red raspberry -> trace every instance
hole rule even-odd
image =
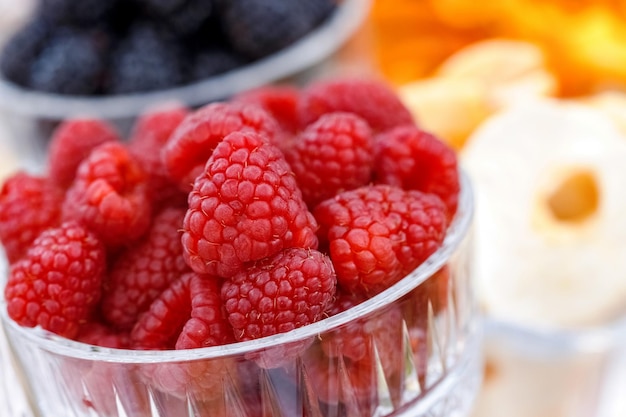
[[[29,246],[40,233],[47,228],[58,225],[60,217],[60,208],[64,193],[45,178],[31,175],[24,172],[18,172],[6,180],[0,191],[0,240],[4,248],[9,263],[14,263],[25,254]]]
[[[413,126],[406,125],[396,128],[377,136],[375,147],[376,174],[379,182],[392,185],[409,190],[417,190],[438,195],[446,204],[449,220],[453,218],[457,208],[460,188],[457,158],[455,152],[433,135]]]
[[[260,106],[276,119],[283,132],[287,134],[293,135],[297,133],[299,129],[299,124],[297,108],[300,92],[296,87],[286,85],[280,86],[272,85],[274,86],[266,86],[246,91],[235,96],[232,101],[254,104]]]
[[[301,126],[305,126],[315,121],[323,114],[340,111],[354,113],[364,119],[375,132],[383,131],[401,125],[414,123],[412,115],[389,86],[380,81],[360,79],[335,79],[319,81],[308,86],[302,91],[298,109]]]
[[[358,189],[342,193],[319,204],[314,212],[324,238],[329,241],[330,255],[336,270],[339,284],[349,292],[367,295],[373,295],[389,287],[418,266],[440,247],[445,236],[446,226],[445,207],[437,196],[416,191],[407,191],[388,185],[364,186]]]
[[[97,346],[119,349],[126,349],[130,347],[130,334],[127,332],[119,332],[104,324],[97,322],[88,321],[87,323],[81,324],[76,340],[80,342]]]
[[[180,238],[182,223],[186,210],[182,208],[166,208],[154,217],[151,227],[147,234],[140,242],[121,254],[112,267],[108,279],[105,283],[101,306],[102,313],[108,322],[118,329],[130,329],[135,323],[139,315],[148,309],[151,302],[159,296],[168,286],[182,275],[190,270],[185,262]]]
[[[336,287],[336,279],[332,263],[328,257],[314,249],[290,248],[282,251],[251,266],[234,276],[223,284],[221,294],[229,321],[233,328],[235,337],[239,341],[250,340],[285,332],[313,323],[324,317],[324,313],[330,305],[334,296]]]
[[[30,327],[38,326],[67,338],[74,338],[79,330],[79,325],[89,317],[100,297],[100,289],[106,264],[104,247],[96,236],[75,222],[67,222],[56,228],[52,228],[45,231],[35,240],[25,256],[11,267],[10,275],[5,290],[5,296],[9,316],[20,325]]]
[[[341,330],[332,332],[329,336],[321,340],[322,351],[330,358],[341,356],[353,362],[359,362],[365,364],[373,364],[375,360],[380,360],[386,371],[398,370],[402,363],[398,360],[402,355],[402,313],[398,305],[393,305],[383,310],[379,310],[362,319],[356,320],[341,328]],[[353,295],[338,290],[338,295],[327,313],[332,316],[347,310],[368,299],[361,295]],[[374,352],[374,346],[376,347],[377,357]]]
[[[186,194],[181,191],[168,174],[161,156],[161,150],[173,132],[190,112],[186,107],[170,105],[166,107],[161,106],[148,111],[138,118],[133,128],[128,146],[131,154],[148,176],[148,186],[151,198],[155,206],[159,206],[165,203],[176,206],[177,201],[186,204]]]
[[[315,122],[307,127],[296,141],[295,145],[289,150],[285,152],[286,158],[294,172],[304,199],[308,206],[312,208],[321,201],[331,197],[339,192],[356,188],[366,184],[370,182],[373,169],[373,139],[371,129],[362,119],[352,113],[330,113],[322,116]]]
[[[307,353],[303,358],[310,388],[322,402],[342,410],[348,410],[348,414],[340,415],[376,415],[372,402],[376,401],[377,383],[377,370],[368,364],[355,363],[342,357],[330,359],[320,352]],[[395,362],[402,363],[402,357],[397,357]],[[293,375],[294,379],[299,376]],[[297,383],[297,379],[293,382]]]
[[[162,151],[162,157],[170,175],[183,191],[190,191],[196,177],[202,173],[206,162],[222,139],[230,133],[237,131],[251,131],[261,134],[269,141],[273,141],[279,129],[277,122],[264,110],[255,105],[240,103],[212,103],[190,114],[173,133]]]
[[[112,141],[120,141],[120,137],[113,126],[104,121],[96,119],[75,119],[62,122],[53,133],[49,147],[48,158],[49,177],[54,183],[63,188],[69,187],[74,179],[78,167],[82,160],[86,158],[93,149],[104,143]]]
[[[303,201],[292,172],[281,151],[267,142],[261,135],[251,132],[237,132],[229,135],[218,145],[206,165],[206,172],[198,177],[189,196],[189,207],[184,220],[182,241],[186,260],[193,270],[200,273],[229,277],[240,271],[246,262],[255,261],[272,255],[286,247],[317,248],[316,232],[317,224]]]
[[[429,303],[432,305],[433,313],[439,313],[447,307],[448,301],[448,295],[450,279],[450,269],[446,264],[443,267],[418,286],[414,291],[414,301],[421,310],[420,315],[424,317],[427,317]]]
[[[222,345],[234,342],[232,330],[225,317],[220,297],[219,280],[214,277],[188,273],[173,283],[151,305],[149,310],[141,316],[131,332],[131,339],[135,347],[142,349],[190,349]],[[229,378],[236,372],[234,361],[223,358],[215,361],[203,360],[187,363],[164,363],[142,368],[147,384],[161,392],[183,398],[193,398],[200,402],[222,397],[223,378]]]
[[[135,346],[144,349],[187,349],[221,345],[230,343],[234,341],[231,329],[223,313],[218,280],[213,277],[200,275],[193,273],[186,273],[174,282],[155,299],[146,313],[142,315],[131,331],[131,340]]]
[[[141,237],[150,224],[151,208],[147,188],[145,174],[131,157],[122,143],[110,142],[97,147],[79,166],[76,179],[68,191],[63,204],[62,215],[64,219],[74,219],[82,223],[99,235],[106,247],[116,247],[127,244]]]

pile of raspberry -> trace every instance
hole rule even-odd
[[[383,291],[415,269],[440,247],[456,210],[460,185],[455,153],[433,135],[421,129],[391,89],[381,81],[366,79],[329,79],[298,88],[291,86],[265,87],[193,110],[177,105],[154,107],[139,118],[126,141],[107,121],[83,118],[64,121],[52,135],[45,175],[18,172],[4,182],[0,195],[0,238],[11,268],[4,292],[9,317],[22,326],[37,326],[76,341],[113,348],[169,350],[207,347],[261,338],[305,326],[347,309]],[[325,353],[331,357],[338,353],[328,348]],[[442,291],[433,287],[432,298]]]

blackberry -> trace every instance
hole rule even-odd
[[[209,18],[212,14],[213,10],[213,4],[212,0],[187,0],[183,5],[164,17],[164,23],[168,25],[178,36],[187,36],[198,31]]]
[[[96,33],[81,31],[74,29],[60,28],[49,40],[31,66],[29,86],[36,90],[69,95],[88,95],[96,93],[100,86],[105,64],[105,48]]]
[[[334,0],[266,0],[262,1],[254,0],[228,0],[221,3],[221,16],[227,36],[230,42],[237,51],[253,59],[257,59],[268,55],[286,47],[299,39],[309,32],[326,17],[334,8]]]
[[[142,23],[132,27],[127,37],[121,41],[118,48],[113,52],[108,89],[110,93],[118,94],[157,90],[171,87],[184,83],[185,79],[183,68],[186,68],[185,55],[179,46],[171,36],[157,27],[146,23]]]
[[[113,8],[116,4],[118,0],[40,0],[41,13],[48,19],[55,22],[70,24],[86,25],[102,21]]]
[[[21,85],[26,85],[29,76],[31,64],[40,51],[51,30],[49,23],[41,17],[36,17],[25,26],[11,38],[5,46],[0,57],[0,70],[5,78],[14,83]]]
[[[246,59],[231,50],[224,48],[215,47],[198,52],[195,57],[192,69],[191,80],[200,80],[219,74],[224,73],[244,65],[247,61]]]
[[[188,0],[135,0],[138,5],[149,14],[157,16],[165,16],[170,13],[182,7]]]

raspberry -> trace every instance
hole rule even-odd
[[[192,272],[184,275],[170,285],[151,305],[149,310],[141,316],[131,332],[131,340],[136,348],[145,349],[190,349],[222,345],[234,342],[232,330],[224,314],[220,297],[219,280],[211,276],[202,276]],[[234,361],[223,358],[216,361],[205,360],[187,363],[164,363],[141,369],[149,385],[164,393],[179,397],[205,401],[222,397],[223,378],[230,378],[236,371]]]
[[[173,132],[189,113],[188,109],[179,105],[170,105],[166,107],[162,106],[157,108],[151,109],[139,117],[133,128],[129,142],[129,151],[148,176],[148,187],[153,205],[159,206],[165,203],[178,202],[186,203],[187,195],[180,190],[170,177],[161,158],[161,150]]]
[[[9,263],[14,263],[25,254],[29,246],[41,232],[47,228],[56,226],[60,218],[60,208],[63,197],[62,191],[58,189],[45,178],[31,175],[24,172],[18,172],[5,181],[0,192],[0,240],[4,248]]]
[[[248,90],[235,96],[232,100],[236,102],[241,102],[253,104],[260,106],[273,116],[280,126],[282,131],[289,135],[295,135],[299,129],[299,123],[297,109],[297,104],[299,99],[300,91],[296,88],[292,86],[275,86],[266,86]]]
[[[152,301],[158,297],[167,287],[184,273],[191,271],[184,260],[180,236],[180,231],[185,212],[184,208],[166,208],[154,217],[151,228],[145,237],[140,242],[121,254],[112,267],[108,279],[105,283],[101,306],[102,313],[108,322],[118,329],[130,329],[135,323],[139,315],[148,309]]]
[[[379,311],[365,318],[353,321],[339,331],[334,332],[327,338],[321,340],[321,347],[325,354],[331,358],[342,356],[350,361],[371,364],[376,359],[374,355],[374,346],[376,346],[378,357],[386,370],[397,369],[399,364],[398,358],[402,355],[401,349],[402,343],[402,313],[397,306],[393,306],[383,311]],[[329,308],[328,315],[332,316],[347,310],[359,304],[368,298],[339,291],[333,305]]]
[[[80,342],[97,346],[119,349],[126,349],[130,347],[130,335],[126,332],[119,332],[102,323],[89,321],[80,326],[76,340]]]
[[[78,166],[89,154],[96,147],[106,142],[121,141],[120,137],[114,127],[102,120],[84,118],[63,121],[54,131],[51,138],[48,155],[48,168],[50,180],[63,188],[68,188],[74,180]]]
[[[10,274],[5,290],[5,296],[9,316],[20,325],[28,327],[39,326],[54,333],[69,338],[74,338],[78,332],[80,324],[88,318],[100,298],[100,289],[106,264],[104,247],[96,236],[75,222],[67,222],[56,228],[47,229],[35,240],[25,256],[11,267]]]
[[[438,195],[446,205],[449,220],[453,218],[457,208],[460,188],[458,166],[455,152],[433,135],[414,126],[401,126],[379,135],[376,140],[375,147],[376,174],[378,182],[393,185],[404,189],[421,191]]]
[[[253,132],[235,132],[227,136],[215,149],[207,163],[205,173],[198,177],[189,196],[189,208],[184,219],[182,240],[186,261],[195,272],[228,277],[242,270],[245,263],[262,259],[288,247],[316,248],[318,243],[315,233],[317,225],[312,215],[307,209],[290,168],[280,150],[267,142],[263,136]]]
[[[448,295],[450,280],[450,268],[446,264],[439,270],[421,284],[414,290],[414,301],[420,310],[419,315],[423,317],[427,317],[429,302],[432,306],[433,310],[435,314],[445,309],[448,303]]]
[[[131,340],[136,347],[158,349],[189,349],[228,344],[234,341],[232,331],[223,313],[218,280],[210,276],[202,276],[195,273],[188,273],[183,275],[160,294],[152,303],[148,311],[140,317],[131,332]]]
[[[312,249],[290,248],[282,251],[251,266],[237,274],[223,284],[221,294],[229,321],[233,328],[235,337],[239,341],[250,340],[285,332],[313,323],[321,319],[332,301],[336,287],[336,279],[331,260],[322,253]]]
[[[389,185],[375,185],[344,192],[319,204],[313,212],[319,223],[323,239],[327,239],[329,243],[330,255],[336,270],[339,285],[349,292],[367,295],[373,295],[387,288],[418,266],[440,247],[445,236],[446,226],[445,207],[437,196],[416,191],[406,191]]]
[[[312,352],[303,358],[311,389],[322,402],[340,410],[351,410],[356,415],[376,415],[375,412],[368,412],[372,405],[370,403],[377,390],[375,377],[376,371],[370,366],[352,362],[341,357],[330,359],[320,352]],[[395,359],[401,363],[401,356]],[[352,415],[350,414],[336,414],[340,415]]]
[[[263,135],[267,140],[272,141],[278,131],[278,126],[275,120],[266,112],[256,106],[239,103],[212,103],[196,111],[187,117],[173,133],[163,150],[162,155],[167,169],[172,178],[177,181],[182,190],[190,191],[194,181],[198,175],[202,174],[205,164],[215,148],[227,134],[237,131],[252,131]]]
[[[331,197],[340,192],[360,187],[370,182],[373,169],[373,139],[371,129],[362,119],[352,113],[330,113],[322,116],[315,122],[307,127],[296,141],[293,147],[285,152],[286,158],[294,172],[305,201],[309,207],[313,208],[321,201]]]
[[[142,236],[150,225],[151,210],[145,178],[145,174],[131,157],[124,146],[117,142],[107,142],[95,149],[91,153],[79,166],[75,181],[66,194],[61,216],[65,219],[76,219],[98,234],[108,248],[126,245]]]
[[[313,83],[303,90],[298,108],[301,124],[305,126],[315,121],[323,114],[340,111],[351,112],[363,118],[375,132],[385,131],[396,126],[414,123],[411,114],[390,87],[380,81],[359,79],[334,79]]]

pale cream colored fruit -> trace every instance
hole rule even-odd
[[[555,93],[557,86],[556,78],[547,70],[543,51],[535,44],[528,42],[503,39],[489,39],[472,44],[452,55],[442,63],[437,72],[437,76],[447,78],[473,79],[482,84],[485,89],[486,98],[494,107],[498,108],[512,102],[536,96],[550,96]]]
[[[422,128],[433,133],[457,150],[462,147],[467,137],[492,111],[485,102],[483,87],[475,81],[470,79],[455,79],[431,78],[418,81],[402,86],[399,90],[399,96],[412,113]]]
[[[540,327],[571,327],[597,324],[623,313],[626,307],[626,140],[609,118],[599,111],[583,105],[548,99],[538,99],[513,106],[490,118],[470,137],[460,157],[476,188],[476,274],[479,299],[489,315],[499,319]]]
[[[607,91],[605,92],[598,93],[583,100],[583,102],[602,111],[610,117],[616,124],[619,129],[626,135],[626,93],[619,91]]]

